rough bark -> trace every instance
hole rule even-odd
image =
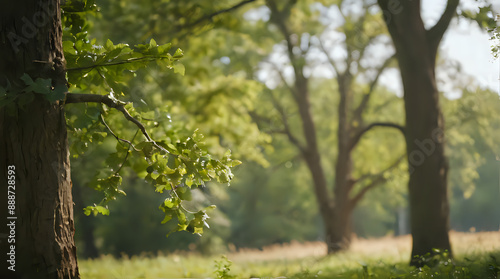
[[[420,1],[402,1],[399,9],[392,8],[390,1],[378,0],[380,7],[385,11],[393,10],[391,14],[385,13],[387,25],[395,46],[403,83],[406,115],[406,130],[405,134],[410,175],[409,182],[409,191],[411,226],[411,231],[413,238],[413,244],[411,264],[418,266],[424,264],[416,257],[429,253],[433,254],[435,249],[447,250],[451,253],[451,248],[448,235],[449,227],[449,207],[447,193],[447,177],[448,165],[444,152],[445,147],[444,134],[444,123],[439,101],[439,93],[436,85],[435,72],[435,62],[438,45],[453,15],[458,4],[458,0],[450,0],[442,17],[434,27],[428,30],[425,29],[420,15]]]
[[[39,95],[34,94],[34,99],[23,106],[13,104],[0,108],[0,180],[6,182],[7,166],[15,166],[16,195],[15,222],[15,272],[2,268],[2,278],[79,278],[74,240],[73,208],[69,161],[69,155],[64,110],[58,103],[52,104]],[[64,58],[62,50],[62,31],[59,0],[25,0],[4,3],[0,13],[0,27],[2,40],[0,40],[0,86],[5,87],[8,79],[13,88],[24,88],[19,76],[25,73],[34,78],[51,78],[53,87],[64,83]],[[4,257],[11,247],[2,236],[0,248]],[[2,188],[2,197],[8,189]]]

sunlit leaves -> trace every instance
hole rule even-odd
[[[475,21],[479,26],[481,28],[489,31],[497,27],[497,25],[494,16],[494,14],[491,3],[490,5],[482,7],[479,7],[479,12],[475,12],[467,10],[461,11],[460,15],[468,19]]]
[[[180,125],[172,122],[169,107],[157,104],[160,108],[153,109],[142,106],[138,108],[131,103],[124,103],[122,99],[131,99],[135,97],[129,86],[130,82],[147,67],[152,67],[158,71],[170,71],[183,76],[187,70],[179,61],[185,54],[180,48],[172,49],[172,44],[158,44],[155,39],[148,39],[148,43],[131,46],[123,43],[116,44],[109,38],[102,44],[98,44],[96,39],[90,39],[88,34],[89,26],[85,19],[97,9],[91,0],[81,4],[70,1],[65,3],[63,15],[64,29],[64,40],[63,47],[67,63],[67,76],[71,92],[92,94],[109,95],[117,104],[123,104],[128,113],[145,127],[140,129],[122,116],[121,112],[101,104],[72,105],[67,111],[69,129],[71,137],[71,152],[74,158],[86,152],[91,143],[116,141],[116,151],[111,151],[100,166],[96,166],[99,170],[89,186],[103,193],[105,198],[98,204],[84,209],[85,215],[110,214],[107,206],[108,202],[126,194],[120,188],[123,181],[121,173],[132,170],[141,178],[153,185],[156,192],[168,196],[160,207],[165,212],[164,223],[174,218],[178,220],[177,230],[188,230],[194,233],[201,233],[208,217],[205,209],[195,212],[183,208],[182,201],[192,201],[191,189],[201,186],[210,181],[229,182],[233,176],[231,168],[240,162],[231,160],[229,152],[222,160],[217,160],[208,153],[201,134],[197,132],[187,137],[173,127]],[[51,89],[46,81],[34,81],[26,79],[35,92],[48,94]],[[55,87],[55,97],[59,97],[61,90]],[[146,135],[144,128],[153,136]],[[140,99],[143,105],[148,103]]]
[[[184,74],[183,66],[177,62],[183,55],[181,50],[177,49],[174,54],[169,53],[171,48],[171,44],[158,45],[152,38],[149,44],[139,44],[133,47],[126,44],[114,44],[109,38],[103,46],[97,45],[95,41],[88,41],[86,37],[80,38],[73,36],[70,41],[66,41],[64,45],[65,55],[68,65],[68,81],[73,84],[80,84],[82,79],[93,81],[95,83],[104,83],[109,86],[116,92],[123,92],[124,88],[120,76],[126,73],[131,74],[140,69],[146,67],[153,62],[167,69],[172,69],[180,74]]]
[[[92,213],[95,217],[96,216],[99,214],[105,215],[109,215],[110,212],[108,208],[104,206],[95,205],[93,206],[88,206],[85,208],[84,209],[84,214],[88,216]]]

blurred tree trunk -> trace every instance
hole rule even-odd
[[[57,103],[52,104],[38,94],[30,92],[19,92],[16,103],[0,108],[0,180],[5,182],[8,166],[15,169],[15,193],[16,197],[15,212],[15,243],[6,243],[6,239],[2,239],[0,248],[4,256],[15,247],[15,273],[2,266],[2,278],[79,278],[74,240],[73,207],[71,188],[68,145],[63,107]],[[13,89],[24,89],[25,85],[19,79],[25,72],[34,80],[40,78],[52,80],[52,86],[65,86],[65,66],[62,48],[62,30],[59,0],[23,0],[3,3],[0,15],[0,27],[2,39],[0,43],[0,86],[5,88],[10,81]],[[7,188],[3,188],[2,195],[7,194]]]
[[[413,244],[411,264],[419,266],[423,264],[416,256],[434,253],[433,249],[449,250],[451,257],[451,248],[448,234],[449,228],[449,208],[447,192],[447,179],[448,165],[444,152],[445,147],[444,132],[444,121],[439,102],[439,93],[436,85],[435,70],[435,64],[438,47],[443,35],[446,30],[458,4],[459,0],[449,0],[446,8],[442,16],[435,26],[426,31],[420,13],[420,1],[400,1],[397,6],[387,0],[379,0],[378,2],[385,15],[385,20],[395,46],[403,83],[406,115],[406,136],[407,152],[410,175],[409,184],[410,215],[411,231],[413,238]]]
[[[289,126],[287,117],[278,100],[273,98],[274,105],[281,115],[284,126],[283,133],[287,135],[290,142],[298,148],[308,167],[312,177],[314,189],[319,208],[325,227],[325,238],[328,254],[333,253],[350,248],[352,230],[351,225],[352,214],[355,207],[368,191],[385,181],[384,173],[398,164],[400,160],[396,161],[393,165],[377,174],[369,174],[353,179],[352,153],[363,135],[373,128],[378,126],[395,128],[401,131],[405,130],[400,126],[393,123],[373,122],[368,125],[364,124],[363,114],[380,75],[387,66],[392,58],[387,59],[377,70],[376,77],[370,82],[368,91],[364,94],[360,103],[354,107],[352,103],[353,93],[352,86],[354,78],[353,70],[350,65],[354,62],[360,63],[351,55],[355,47],[347,43],[347,57],[345,62],[347,66],[344,71],[340,71],[321,43],[320,44],[337,76],[338,90],[340,97],[338,108],[337,155],[335,163],[335,179],[333,183],[333,189],[329,189],[326,176],[321,161],[321,156],[318,145],[317,130],[314,121],[310,103],[309,80],[304,74],[304,68],[307,66],[303,54],[298,54],[295,50],[300,49],[296,41],[300,34],[293,34],[287,25],[292,8],[296,1],[281,2],[268,0],[267,5],[271,11],[271,20],[278,28],[285,41],[287,48],[287,54],[294,71],[294,85],[288,85],[286,80],[282,76],[282,81],[287,84],[298,108],[301,121],[304,143],[295,137]],[[358,32],[363,30],[363,24],[366,17],[362,17],[355,23],[361,25],[360,29],[350,30],[356,37]],[[361,182],[363,186],[358,192],[353,193],[354,185]],[[368,44],[359,47],[358,51],[362,52]]]

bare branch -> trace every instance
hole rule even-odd
[[[396,98],[390,98],[383,103],[374,107],[373,109],[373,113],[375,113],[375,114],[379,112],[384,108],[390,104],[401,99]]]
[[[368,90],[363,97],[363,98],[357,108],[355,109],[354,114],[354,119],[356,119],[360,122],[362,122],[362,114],[366,107],[375,88],[381,75],[387,67],[396,56],[394,53],[391,57],[387,58],[384,62],[377,70],[376,76],[375,77],[370,83]]]
[[[122,163],[115,173],[115,175],[119,174],[119,173],[125,164],[127,160],[130,153],[129,151],[131,146],[134,150],[138,151],[130,142],[130,144],[124,159]],[[132,139],[132,141],[134,140],[137,135],[139,131],[140,130],[137,130]],[[101,117],[104,120],[102,117],[102,114]]]
[[[117,141],[121,141],[126,143],[136,151],[140,151],[138,150],[137,150],[131,141],[124,139],[120,138],[113,132],[104,119],[103,115],[101,113],[100,117],[103,124],[111,134]],[[134,137],[135,139],[135,136]]]
[[[202,17],[192,23],[180,27],[181,29],[185,28],[189,28],[197,25],[205,21],[210,21],[215,17],[221,14],[231,12],[245,5],[257,1],[255,0],[244,0],[233,6],[225,9],[220,10]]]
[[[380,172],[376,174],[370,175],[364,175],[354,181],[356,183],[369,178],[372,178],[372,181],[367,185],[360,190],[349,202],[351,207],[354,208],[358,202],[362,199],[367,192],[377,186],[386,181],[387,179],[384,175],[386,172],[398,166],[401,161],[405,158],[404,154],[403,156],[399,157],[395,162],[385,169]]]
[[[68,68],[65,70],[68,72],[72,71],[91,70],[100,67],[104,67],[113,66],[132,63],[142,61],[152,62],[163,59],[172,59],[170,58],[165,56],[161,56],[155,57],[145,56],[147,57],[142,57],[130,58],[125,60],[107,63],[100,64],[96,64],[82,67]]]
[[[288,118],[286,114],[284,109],[272,93],[271,91],[268,91],[273,105],[280,115],[284,128],[283,133],[286,134],[290,142],[296,146],[302,153],[305,151],[305,148],[292,133],[290,127],[289,128]]]
[[[277,65],[269,61],[263,61],[266,63],[270,64],[277,73],[287,89],[291,92],[294,98],[297,99],[297,94],[296,89],[289,85],[284,76],[282,72]]]
[[[324,53],[327,57],[328,61],[334,70],[336,75],[339,76],[340,74],[338,67],[337,67],[335,62],[332,57],[331,57],[326,49],[326,48],[321,40],[322,39],[318,39],[320,48]]]
[[[394,128],[400,131],[403,135],[404,137],[405,133],[405,127],[398,124],[387,122],[374,122],[360,130],[352,139],[350,143],[349,150],[352,150],[357,144],[363,135],[370,130],[375,127],[385,127]]]
[[[276,25],[282,34],[284,38],[287,45],[287,50],[289,58],[294,70],[296,82],[300,79],[305,79],[302,71],[302,67],[298,65],[297,60],[293,51],[294,45],[291,38],[291,34],[286,23],[286,21],[290,15],[286,13],[286,10],[290,8],[296,1],[291,1],[284,10],[280,11],[278,7],[274,1],[267,0],[266,2],[268,7],[271,11],[271,21],[276,24]]]

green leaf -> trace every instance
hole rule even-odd
[[[30,85],[34,83],[30,76],[27,74],[25,73],[19,78],[24,81],[26,85]]]
[[[162,45],[158,46],[158,51],[160,55],[167,52],[171,49],[172,44],[170,43],[169,43]]]
[[[109,39],[108,39],[105,45],[106,50],[112,50],[114,46],[113,42]]]
[[[173,218],[172,214],[173,216],[173,212],[171,211],[167,211],[166,213],[165,211],[165,216],[161,223],[162,224],[164,224],[171,220]]]
[[[239,165],[243,163],[242,162],[238,160],[232,160],[231,163],[231,167],[234,167]]]
[[[170,209],[177,205],[177,204],[173,198],[167,198],[166,200],[165,198],[164,204],[163,202],[165,208],[169,208]]]
[[[192,196],[191,189],[187,187],[182,187],[178,190],[183,189],[183,191],[178,191],[177,193],[180,199],[183,200],[191,201],[192,200]]]
[[[54,103],[59,100],[64,100],[68,89],[65,85],[59,85],[55,87],[49,94],[45,95],[45,98],[52,103]]]
[[[149,44],[151,48],[157,47],[157,44],[155,40],[153,39],[151,39]]]
[[[105,61],[112,60],[118,57],[122,51],[122,48],[116,48],[107,53],[106,54],[104,58]]]
[[[63,41],[63,49],[66,56],[66,54],[77,55],[77,52],[75,48],[74,47],[74,43],[72,41],[68,41],[67,40]]]
[[[179,47],[174,54],[173,57],[173,58],[177,59],[182,58],[184,54],[182,50]]]
[[[185,75],[185,67],[184,65],[179,63],[180,64],[177,64],[173,65],[174,73],[177,73],[183,76]]]
[[[95,217],[96,216],[99,214],[105,215],[109,215],[110,212],[108,208],[106,207],[95,205],[93,206],[88,206],[83,209],[86,216],[88,216],[92,213]]]

